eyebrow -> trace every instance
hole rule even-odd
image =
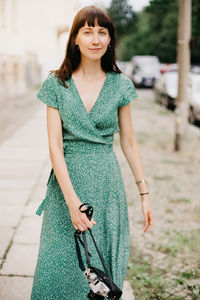
[[[90,27],[82,27],[83,31],[85,29],[93,29]],[[105,27],[101,27],[98,29],[107,29]]]

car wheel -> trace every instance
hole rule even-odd
[[[189,109],[188,119],[189,123],[194,124],[195,122],[195,117],[192,106],[190,106]]]

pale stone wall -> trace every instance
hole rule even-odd
[[[0,103],[6,101],[10,98],[24,94],[31,87],[40,83],[47,76],[49,71],[59,67],[64,57],[67,40],[73,19],[80,7],[78,0],[67,1],[65,0],[14,0],[0,0],[0,39],[1,43],[0,50]]]

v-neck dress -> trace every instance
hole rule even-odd
[[[126,194],[120,167],[113,148],[114,134],[120,130],[118,116],[120,107],[124,106],[137,97],[137,93],[131,80],[125,74],[113,72],[106,72],[106,77],[102,88],[92,108],[88,113],[81,99],[72,76],[66,82],[68,89],[63,86],[53,73],[46,77],[37,95],[40,100],[47,105],[58,109],[62,122],[62,126],[64,157],[74,190],[82,203],[87,202],[93,206],[94,210],[93,216],[96,223],[91,229],[112,279],[118,287],[122,289],[128,265],[130,241],[128,212]],[[89,289],[88,281],[79,267],[74,237],[75,229],[72,224],[69,210],[52,167],[47,183],[46,195],[35,213],[40,216],[44,211],[40,236],[40,242],[32,289],[31,300],[88,300]],[[89,252],[91,253],[91,264],[103,271],[103,268],[89,233],[87,230],[86,235]],[[84,265],[87,266],[84,249],[80,246]]]

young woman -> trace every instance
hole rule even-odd
[[[115,62],[115,33],[113,23],[108,13],[104,10],[94,6],[86,6],[77,13],[72,26],[66,49],[66,53],[63,63],[59,69],[50,73],[45,80],[37,96],[42,101],[47,105],[47,124],[50,156],[52,168],[47,184],[46,196],[35,214],[40,215],[44,211],[38,258],[34,276],[31,299],[46,300],[81,300],[88,299],[89,287],[88,282],[79,267],[75,245],[74,236],[75,230],[86,231],[91,228],[96,241],[114,283],[122,290],[128,264],[130,240],[129,233],[129,223],[126,196],[120,166],[113,150],[114,133],[119,132],[120,136],[120,145],[133,173],[140,192],[145,232],[152,226],[153,220],[147,185],[131,119],[130,102],[138,96],[131,80],[120,71]],[[92,265],[102,270],[102,266],[90,236],[88,244]],[[90,222],[86,215],[79,211],[79,206],[87,201],[95,208],[93,217]],[[84,259],[84,252],[82,248],[82,255]]]

